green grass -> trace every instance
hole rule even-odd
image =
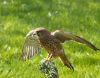
[[[94,44],[99,48],[100,48],[100,1],[98,0],[62,0],[13,0],[0,0],[0,78],[44,78],[44,75],[40,73],[38,69],[38,65],[41,59],[42,59],[47,56],[46,55],[46,51],[42,50],[41,54],[37,55],[30,60],[25,62],[23,62],[20,58],[22,45],[24,41],[24,38],[28,31],[29,31],[37,27],[44,27],[51,31],[53,31],[57,29],[63,29],[63,30],[72,32],[90,41]],[[100,78],[100,52],[95,52],[87,47],[86,46],[71,42],[68,42],[64,44],[64,46],[65,52],[75,69],[74,73],[66,67],[65,68],[59,60],[60,59],[54,59],[55,64],[57,67],[59,72],[60,78]]]

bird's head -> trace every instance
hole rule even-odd
[[[44,28],[39,28],[35,29],[36,34],[39,38],[48,37],[50,34],[50,32]]]
[[[35,36],[36,36],[40,38],[46,37],[51,34],[50,33],[50,32],[44,28],[40,27],[35,29],[30,31],[26,36],[26,37],[31,38]]]

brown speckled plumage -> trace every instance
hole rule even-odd
[[[66,41],[72,40],[85,44],[89,47],[96,51],[100,49],[97,48],[92,44],[86,40],[78,36],[74,35],[73,34],[58,30],[57,30],[53,32],[52,33],[47,30],[44,28],[37,28],[31,31],[27,34],[25,42],[23,46],[22,52],[22,56],[24,60],[31,58],[33,56],[39,52],[40,47],[42,47],[48,52],[48,56],[47,59],[49,60],[53,57],[60,57],[61,61],[63,62],[65,66],[69,67],[69,68],[74,70],[73,66],[71,64],[68,60],[65,54],[61,43],[62,43]]]

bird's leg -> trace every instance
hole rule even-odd
[[[46,58],[47,61],[49,61],[52,57],[53,56],[52,53],[49,53],[47,57]]]
[[[48,60],[50,60],[52,57],[53,56],[51,52],[48,56]]]

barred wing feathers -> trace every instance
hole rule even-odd
[[[38,37],[31,35],[33,36],[26,36],[26,37],[22,50],[22,59],[25,60],[29,59],[33,56],[39,52],[41,47],[39,42],[37,38]]]

